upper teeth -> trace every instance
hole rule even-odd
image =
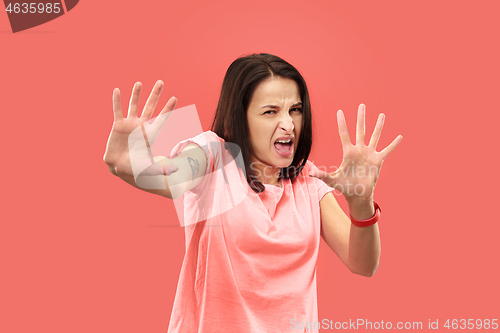
[[[287,140],[277,140],[278,143],[289,143],[292,141],[289,139]]]

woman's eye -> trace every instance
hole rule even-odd
[[[273,110],[267,110],[269,111],[265,111],[264,114],[272,114],[277,112]]]
[[[294,108],[290,111],[294,111],[302,113],[302,109],[300,108]]]

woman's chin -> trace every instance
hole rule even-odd
[[[283,168],[290,167],[288,166],[292,165],[293,159],[293,155],[288,158],[284,159],[285,158],[279,158],[274,165],[276,167]]]

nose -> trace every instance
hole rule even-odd
[[[289,115],[291,114],[286,113],[285,115],[280,118],[280,120],[279,127],[283,130],[288,134],[292,132],[294,129],[294,125],[293,118]]]

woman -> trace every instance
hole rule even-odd
[[[312,143],[311,109],[306,84],[299,72],[290,64],[278,57],[268,54],[254,54],[236,59],[228,69],[223,83],[212,130],[180,143],[174,148],[169,159],[163,157],[149,158],[149,147],[166,120],[166,115],[175,108],[176,100],[173,96],[150,127],[144,125],[152,116],[163,85],[160,80],[155,86],[139,119],[137,113],[141,84],[137,83],[134,87],[127,118],[123,118],[118,88],[113,93],[115,119],[104,158],[112,173],[135,186],[169,198],[181,197],[184,203],[184,218],[186,222],[186,254],[182,267],[168,332],[282,332],[295,331],[315,332],[319,328],[315,272],[320,236],[353,273],[371,277],[377,269],[380,255],[380,241],[377,221],[380,210],[373,200],[375,184],[383,161],[402,139],[401,135],[379,153],[375,150],[384,123],[384,114],[380,115],[369,144],[365,144],[365,105],[359,105],[355,145],[351,144],[342,110],[336,114],[344,152],[342,165],[333,173],[320,172],[308,159]],[[332,193],[334,187],[346,197],[351,217],[343,212]],[[130,134],[140,126],[147,142],[139,135],[134,138]]]

